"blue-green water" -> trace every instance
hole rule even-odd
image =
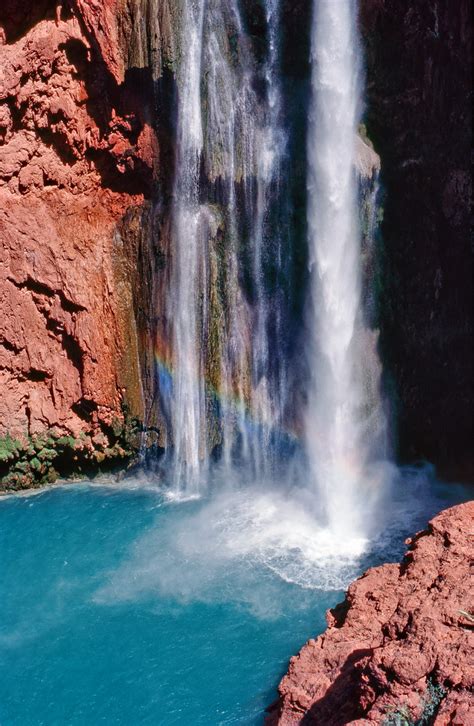
[[[341,587],[369,564],[399,556],[404,538],[414,524],[448,503],[445,492],[419,508],[419,489],[407,507],[394,503],[389,536],[375,544],[366,557],[355,557],[347,547],[339,554],[333,543],[311,535],[311,520],[287,498],[273,492],[228,494],[208,500],[174,504],[152,490],[83,485],[52,489],[38,495],[0,499],[0,722],[2,726],[126,724],[201,725],[262,723],[264,708],[275,699],[277,683],[286,669],[289,657],[309,638],[325,629],[324,611],[342,599]],[[463,492],[452,488],[448,493],[450,500],[463,498]]]

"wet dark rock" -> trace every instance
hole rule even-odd
[[[382,161],[382,182],[386,191],[382,229],[383,247],[380,321],[382,355],[395,405],[400,455],[405,460],[427,459],[435,463],[444,476],[472,481],[474,470],[472,451],[473,423],[472,332],[473,314],[470,221],[472,198],[470,167],[472,130],[471,85],[472,26],[471,3],[463,0],[454,4],[423,0],[407,4],[392,0],[361,0],[361,20],[367,59],[367,128]]]

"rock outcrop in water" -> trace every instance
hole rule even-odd
[[[280,699],[272,708],[267,723],[282,726],[313,724],[320,726],[342,726],[346,724],[371,724],[432,723],[436,726],[467,726],[472,720],[474,701],[471,690],[474,676],[471,657],[474,643],[470,573],[472,553],[474,505],[472,501],[444,511],[431,521],[428,528],[407,541],[410,549],[400,565],[390,564],[370,569],[349,587],[345,601],[327,613],[328,630],[316,640],[309,640],[297,656],[291,659],[289,670],[279,686]]]
[[[136,330],[132,305],[134,260],[118,231],[125,214],[142,208],[153,187],[157,146],[150,109],[151,92],[138,71],[127,70],[119,34],[121,17],[116,2],[49,1],[33,2],[6,0],[0,8],[0,293],[0,487],[21,488],[89,462],[125,460],[133,447],[131,418],[142,413]]]

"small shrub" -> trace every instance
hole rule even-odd
[[[421,705],[423,709],[421,716],[418,720],[414,720],[407,706],[403,706],[395,707],[387,713],[386,719],[382,722],[382,726],[429,726],[432,722],[435,715],[437,714],[440,704],[447,694],[447,690],[442,686],[429,679],[427,689],[421,700]]]
[[[433,681],[429,680],[427,690],[422,700],[424,708],[421,717],[415,726],[427,726],[431,723],[433,718],[436,714],[442,701],[447,694],[447,690],[442,686],[437,684]]]

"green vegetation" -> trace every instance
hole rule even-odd
[[[0,463],[9,462],[15,460],[19,456],[23,449],[22,442],[16,439],[12,439],[8,434],[6,437],[0,440]]]
[[[97,473],[102,465],[109,468],[117,462],[121,462],[122,466],[133,459],[139,448],[141,424],[131,418],[128,411],[124,407],[123,418],[115,417],[109,426],[104,425],[100,431],[88,434],[81,432],[77,437],[66,435],[58,429],[50,429],[39,435],[30,436],[26,435],[22,438],[14,438],[9,435],[0,438],[0,490],[18,490],[41,486],[55,481],[59,476],[66,477],[73,474],[90,475]]]
[[[382,726],[415,726],[415,722],[412,720],[410,712],[407,706],[401,706],[388,713],[387,718],[383,721]]]
[[[382,726],[429,726],[432,722],[434,717],[437,713],[442,700],[446,697],[447,691],[444,687],[429,679],[427,689],[421,700],[422,713],[419,719],[413,719],[410,711],[407,706],[401,706],[395,707],[387,713],[387,718],[382,722]]]
[[[374,147],[373,143],[369,137],[368,134],[367,127],[365,123],[360,123],[358,127],[358,134],[360,137],[364,142],[368,146],[372,149],[374,149]]]

